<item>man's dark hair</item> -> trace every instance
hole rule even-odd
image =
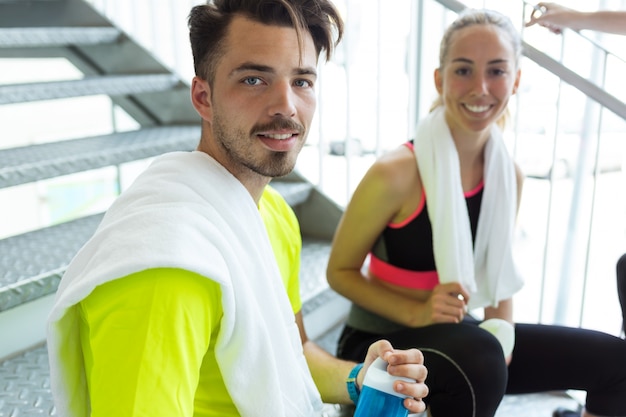
[[[195,74],[212,84],[215,74],[216,64],[224,53],[224,42],[229,24],[235,16],[241,16],[263,24],[293,27],[296,31],[301,46],[303,30],[311,34],[318,58],[322,51],[326,51],[326,60],[330,59],[334,48],[340,41],[343,33],[343,20],[330,0],[209,0],[206,5],[194,6],[190,13],[188,22],[190,33],[190,39],[194,62]],[[336,41],[332,40],[336,35]]]

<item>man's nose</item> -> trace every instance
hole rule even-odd
[[[293,117],[296,113],[296,108],[295,104],[296,100],[296,95],[290,82],[286,81],[283,81],[276,83],[272,86],[269,101],[269,110],[270,116],[277,116],[279,115],[287,117]]]

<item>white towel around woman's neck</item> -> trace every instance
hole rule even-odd
[[[76,305],[98,285],[145,269],[164,267],[179,268],[198,273],[221,284],[223,316],[215,350],[216,358],[226,386],[241,415],[245,417],[304,417],[317,416],[323,405],[304,358],[300,337],[265,228],[255,202],[241,183],[213,159],[202,152],[178,152],[159,157],[115,203],[107,213],[93,238],[83,247],[68,268],[61,283],[49,318],[48,337],[52,388],[59,414],[64,417],[89,416],[88,392],[79,336]]]
[[[440,283],[459,282],[470,292],[469,309],[498,305],[499,301],[509,298],[522,287],[523,283],[514,264],[512,248],[517,202],[517,186],[515,170],[498,128],[494,126],[485,148],[484,189],[474,245],[472,245],[472,235],[467,207],[462,187],[458,153],[445,118],[445,108],[441,106],[429,114],[418,124],[414,144],[414,150],[426,197],[428,213],[432,227],[434,257]]]

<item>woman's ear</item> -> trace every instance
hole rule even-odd
[[[518,90],[521,76],[521,69],[518,69],[517,72],[515,81],[513,86],[512,93],[513,95],[516,94],[517,90]]]
[[[438,67],[434,72],[434,76],[435,86],[439,95],[442,95],[443,91],[443,77],[440,69]]]
[[[197,76],[193,78],[191,88],[191,100],[194,107],[202,119],[210,123],[212,120],[212,113],[211,92],[209,83],[205,80]]]

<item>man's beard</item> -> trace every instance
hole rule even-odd
[[[228,129],[223,122],[223,118],[216,116],[214,118],[214,136],[225,152],[230,161],[236,166],[242,166],[262,176],[272,178],[285,176],[292,171],[295,165],[297,157],[304,142],[303,140],[297,146],[297,148],[289,152],[272,152],[269,157],[261,158],[255,154],[253,149],[250,145],[252,138],[256,136],[256,132],[286,129],[297,131],[301,137],[304,136],[305,130],[302,126],[288,119],[284,119],[276,120],[268,124],[254,126],[250,133],[245,132],[237,129]]]

